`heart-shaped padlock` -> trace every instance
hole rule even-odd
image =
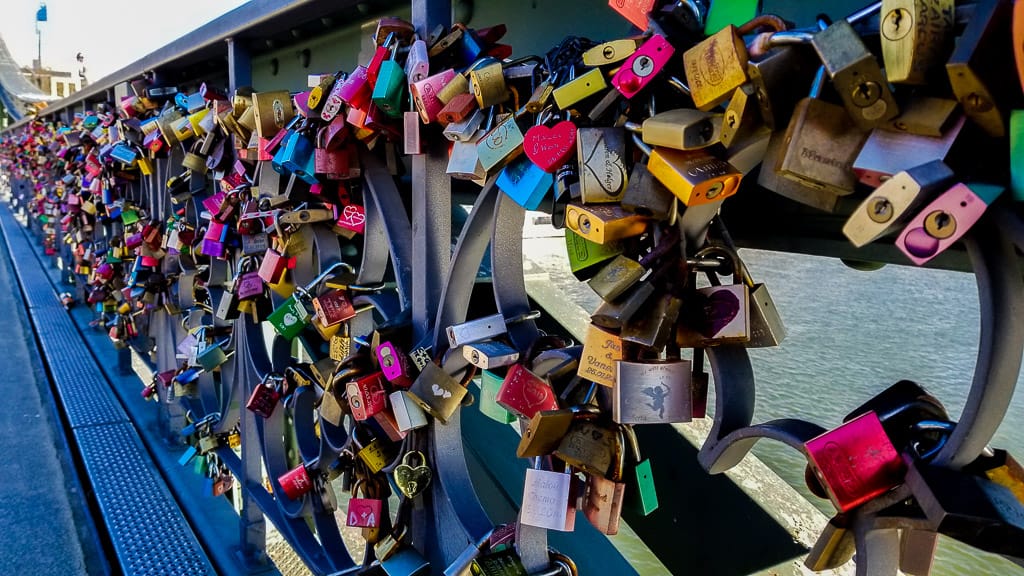
[[[395,467],[394,474],[395,483],[401,492],[408,498],[414,498],[421,493],[430,483],[433,474],[426,464],[425,457],[422,452],[413,450],[406,453],[402,459],[402,463]],[[413,459],[418,461],[417,465],[413,465]]]
[[[540,125],[531,127],[526,133],[524,139],[524,152],[531,161],[547,173],[553,173],[568,162],[575,150],[576,144],[576,127],[570,120],[563,120],[550,127]]]

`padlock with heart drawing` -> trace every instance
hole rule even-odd
[[[426,459],[422,452],[414,450],[408,452],[403,456],[401,464],[395,467],[394,474],[394,481],[400,491],[408,498],[414,498],[425,490],[431,481],[432,475],[431,469],[426,464]]]
[[[433,362],[428,362],[407,392],[422,409],[443,423],[455,413],[467,393],[466,387]]]
[[[744,280],[744,275],[741,261],[736,253],[723,247],[714,246],[698,251],[696,258],[724,257],[724,262],[733,264],[733,280],[736,284],[706,287],[687,294],[676,333],[676,342],[678,346],[686,348],[699,348],[716,345],[747,342],[750,338],[749,286]]]
[[[550,127],[541,124],[530,128],[525,134],[524,151],[527,157],[546,173],[553,173],[568,162],[576,150],[577,129],[574,123],[568,120],[563,120]]]
[[[360,480],[353,489],[353,497],[349,500],[346,524],[351,527],[374,528],[379,527],[381,522],[383,502],[380,498],[371,497],[366,481]],[[358,497],[361,492],[366,497]]]

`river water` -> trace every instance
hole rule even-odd
[[[972,274],[889,265],[875,272],[856,271],[831,258],[743,249],[742,255],[755,280],[766,283],[789,332],[779,348],[750,350],[757,383],[754,423],[785,417],[807,419],[829,428],[840,425],[843,415],[902,378],[916,381],[943,402],[954,420],[963,408],[971,383],[978,346],[979,310],[976,282]],[[551,229],[538,227],[525,233],[524,251],[531,271],[548,273],[556,287],[590,312],[601,302],[591,290],[570,276],[563,244],[550,237]],[[987,554],[942,536],[932,574],[939,576],[987,574],[1024,576],[1024,569],[998,556]],[[810,494],[803,481],[805,459],[792,449],[766,440],[757,444],[753,453],[827,515],[834,513],[833,505]],[[1008,450],[1020,459],[1024,457],[1024,393],[1017,393],[991,446]]]

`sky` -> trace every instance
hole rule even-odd
[[[44,67],[71,72],[76,76],[79,66],[74,58],[79,51],[84,54],[88,81],[94,82],[156,50],[190,31],[247,2],[247,0],[175,0],[171,2],[156,2],[141,0],[48,0],[47,5],[48,21],[40,24],[42,32],[42,58]],[[35,17],[40,4],[40,0],[2,0],[3,5],[0,32],[15,60],[21,65],[30,66],[37,53],[37,38],[35,32]]]

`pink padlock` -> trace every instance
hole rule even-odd
[[[357,66],[341,84],[338,94],[341,99],[351,107],[356,108],[365,109],[371,100],[372,92],[372,88],[367,73],[367,68],[363,66]]]
[[[661,35],[655,34],[623,62],[619,70],[612,79],[612,85],[627,99],[631,98],[643,89],[664,67],[675,51],[673,46]]]
[[[896,245],[912,261],[918,265],[923,265],[960,239],[981,217],[986,209],[1005,190],[1002,186],[976,183],[969,186],[962,183],[958,183],[938,197],[920,212],[906,227],[897,238]]]
[[[558,409],[558,405],[556,395],[550,385],[521,364],[511,366],[495,397],[497,403],[513,413],[528,419],[533,417],[538,411]]]
[[[341,209],[341,213],[335,224],[339,227],[360,234],[364,233],[366,216],[364,207],[356,204],[348,204]]]
[[[258,297],[263,294],[264,284],[257,271],[252,271],[243,273],[239,275],[236,281],[235,290],[237,295],[240,300],[246,300]]]
[[[382,512],[382,500],[373,498],[360,498],[354,497],[349,500],[346,525],[352,527],[371,528],[375,528],[379,526]]]
[[[456,72],[452,69],[448,69],[410,85],[410,90],[417,109],[424,124],[428,124],[435,121],[439,112],[446,106],[438,97],[438,92],[454,79]]]
[[[403,388],[407,388],[411,386],[413,382],[411,371],[410,362],[404,353],[403,353],[391,342],[386,341],[380,344],[375,351],[382,371],[386,379],[394,385]]]

